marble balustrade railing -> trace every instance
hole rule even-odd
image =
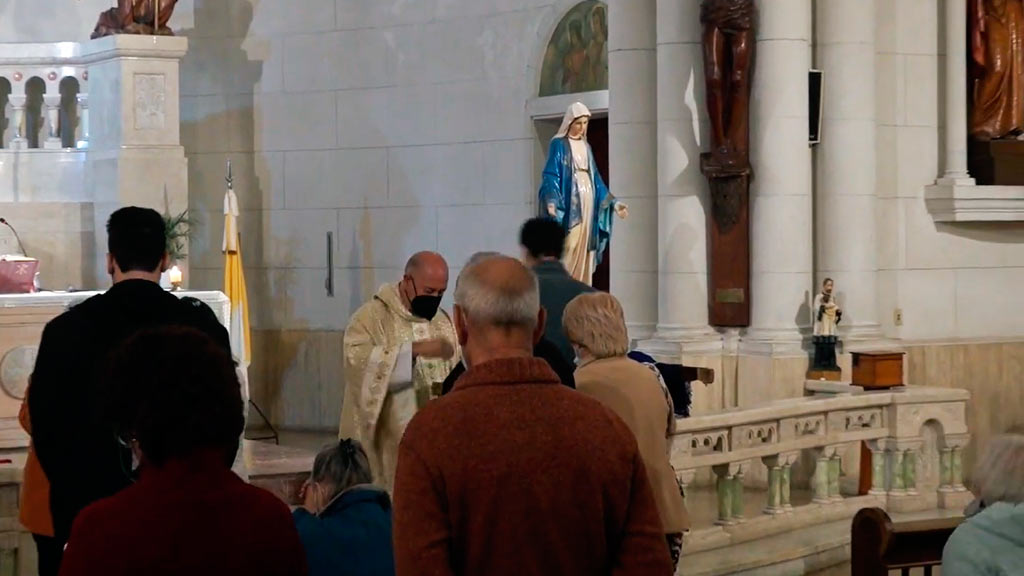
[[[81,44],[66,42],[56,43],[12,43],[0,44],[0,96],[4,109],[4,123],[0,132],[0,147],[13,150],[32,148],[51,150],[87,147],[89,139],[89,119],[88,60],[82,56]]]
[[[677,420],[677,431],[672,440],[671,460],[684,487],[692,483],[698,470],[710,468],[714,472],[719,525],[728,526],[743,522],[744,478],[754,465],[767,467],[766,516],[792,513],[793,466],[802,454],[812,455],[815,464],[810,483],[814,505],[840,504],[844,499],[840,492],[841,453],[844,448],[866,442],[872,454],[872,482],[870,494],[879,496],[894,509],[903,510],[959,506],[968,494],[963,484],[962,451],[969,439],[966,423],[966,404],[970,395],[964,390],[908,387],[899,391],[862,393],[825,397],[794,398],[760,406]],[[921,455],[925,427],[939,430],[938,439],[940,480],[935,494],[927,494],[918,487],[916,466]]]

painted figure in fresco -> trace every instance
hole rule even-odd
[[[608,75],[607,47],[608,31],[607,7],[605,3],[590,0],[586,0],[575,5],[562,19],[553,31],[545,52],[541,72],[539,95],[544,96],[602,90],[607,89]]]
[[[834,282],[830,277],[823,280],[822,291],[815,296],[813,307],[814,318],[813,339],[815,354],[812,370],[839,371],[836,359],[837,325],[841,320],[842,312],[837,303],[833,294]]]
[[[702,0],[700,17],[703,27],[703,42],[707,106],[711,124],[711,166],[748,166],[749,106],[751,83],[751,73],[755,44],[754,24],[755,10],[753,0]]]
[[[590,36],[587,48],[587,72],[586,87],[604,87],[608,86],[607,71],[607,28],[606,9],[604,5],[598,4],[590,11]]]
[[[973,65],[972,104],[969,126],[971,136],[979,140],[990,140],[1016,136],[1024,132],[1024,2],[1020,0],[970,0],[970,22],[971,60]]]
[[[92,35],[93,39],[116,34],[142,34],[173,35],[173,31],[167,26],[178,0],[118,0],[117,6],[102,12]],[[154,31],[155,20],[157,24]]]
[[[586,83],[585,75],[589,67],[587,51],[583,39],[583,25],[581,20],[570,21],[567,29],[569,49],[563,60],[563,72],[562,87],[564,93],[573,93],[582,91]]]
[[[591,285],[593,272],[601,261],[612,233],[612,213],[626,219],[629,208],[610,193],[597,169],[593,154],[586,138],[591,113],[584,104],[577,102],[569,106],[559,130],[551,141],[539,195],[540,214],[553,218],[561,223],[566,233],[565,253],[562,262],[574,279]]]

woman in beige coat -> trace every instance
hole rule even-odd
[[[683,532],[689,528],[688,514],[669,457],[668,436],[674,422],[669,398],[656,372],[646,366],[627,357],[629,342],[622,308],[617,300],[609,294],[597,292],[579,295],[566,306],[563,317],[563,326],[569,341],[576,353],[578,367],[575,373],[577,390],[598,400],[621,417],[635,435],[653,490],[664,530],[674,562],[678,562]]]

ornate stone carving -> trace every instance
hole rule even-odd
[[[767,422],[750,425],[737,427],[733,429],[732,439],[734,444],[733,449],[740,447],[756,446],[763,444],[772,444],[777,443],[779,438],[777,422]]]
[[[37,346],[21,346],[7,351],[0,363],[0,386],[7,395],[18,400],[24,399],[30,376],[35,364],[36,357],[38,350]]]
[[[850,411],[845,416],[845,430],[849,431],[860,429],[875,429],[883,427],[883,417],[881,409],[873,409],[869,410]]]
[[[702,455],[714,453],[724,453],[729,450],[728,443],[728,431],[715,431],[703,434],[695,434],[691,439],[691,453],[694,455]]]
[[[166,120],[166,80],[164,74],[134,74],[134,98],[135,130],[161,130],[165,128]]]
[[[797,437],[806,436],[823,436],[825,433],[825,415],[816,415],[805,418],[796,419],[794,423],[794,432]]]

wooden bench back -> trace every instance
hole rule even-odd
[[[922,567],[926,576],[932,575],[932,567],[941,565],[942,554],[946,541],[958,525],[964,520],[960,517],[923,520],[894,523],[886,512],[879,508],[867,508],[859,511],[853,520],[851,560],[853,576],[888,576],[890,570],[899,570],[907,576],[912,568]]]

